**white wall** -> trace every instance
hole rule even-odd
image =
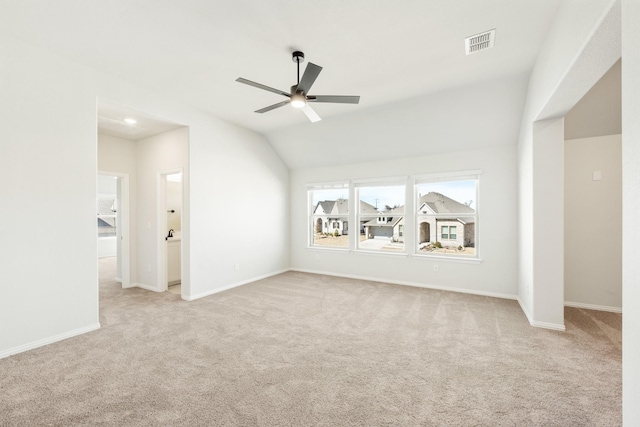
[[[622,306],[622,211],[621,134],[588,138],[566,140],[564,145],[565,153],[565,238],[565,304],[610,310],[620,310]],[[593,180],[593,174],[596,170],[601,173],[601,180]]]
[[[533,180],[534,184],[533,199],[533,262],[534,266],[533,309],[529,313],[531,323],[535,326],[564,330],[564,277],[563,273],[564,255],[564,227],[563,202],[564,198],[563,177],[563,154],[564,122],[561,118],[536,121],[533,125]]]
[[[312,271],[398,283],[441,288],[490,295],[513,297],[517,295],[516,279],[517,275],[517,248],[515,238],[517,230],[516,199],[516,149],[514,144],[435,155],[349,165],[291,171],[291,264],[294,269]],[[308,214],[307,185],[320,182],[414,175],[433,173],[472,170],[482,170],[479,187],[479,223],[478,238],[480,255],[482,259],[480,263],[452,261],[442,259],[332,251],[307,247],[309,225]],[[416,227],[406,221],[406,236],[410,235]],[[407,198],[406,203],[407,211],[412,211],[413,201]],[[439,272],[434,272],[434,264],[438,264]],[[409,251],[413,245],[407,244]]]
[[[100,237],[98,240],[98,258],[111,257],[117,256],[117,241],[116,236],[110,236],[106,237]]]
[[[640,3],[636,0],[622,0],[622,44],[623,48],[622,79],[622,165],[623,187],[623,227],[625,231],[623,238],[623,310],[624,314],[623,329],[623,422],[625,426],[636,425],[640,417],[640,406],[637,401],[640,394],[640,263],[637,258],[640,253],[640,224],[637,219],[640,208],[640,174],[637,169],[640,164],[640,104],[640,28]]]
[[[229,127],[215,131],[209,128],[192,126],[190,136],[190,173],[191,207],[192,283],[191,294],[192,298],[203,296],[235,284],[245,283],[263,275],[287,269],[289,265],[289,171],[264,138],[250,131]]]
[[[95,78],[86,70],[72,63],[0,37],[0,82],[0,168],[5,179],[0,180],[0,193],[7,208],[2,211],[2,223],[12,225],[3,229],[0,262],[3,279],[0,288],[0,357],[99,327],[98,309],[96,226],[96,157]]]
[[[159,284],[157,275],[159,242],[164,244],[165,230],[160,228],[158,221],[158,209],[164,211],[164,207],[158,205],[159,174],[171,170],[182,169],[185,194],[184,210],[187,214],[185,218],[183,240],[183,245],[188,247],[189,241],[189,218],[188,213],[189,177],[188,153],[189,149],[189,130],[185,127],[148,138],[136,142],[137,194],[137,215],[133,221],[136,225],[137,230],[137,284],[148,289],[164,290],[164,284]],[[183,274],[188,275],[188,261],[182,267]],[[185,279],[184,284],[186,288],[189,282]]]
[[[527,87],[527,76],[523,74],[514,76],[499,76],[494,79],[410,99],[398,103],[371,108],[356,108],[352,113],[311,124],[307,123],[301,125],[270,132],[267,136],[291,169],[307,169],[333,165],[358,163],[363,159],[370,161],[385,161],[389,159],[438,154],[444,152],[461,151],[496,145],[513,144],[517,141]],[[301,137],[305,139],[305,144],[300,144]]]
[[[531,323],[535,325],[561,329],[565,328],[562,313],[564,291],[557,286],[562,286],[564,276],[562,259],[563,233],[554,235],[545,231],[548,227],[547,219],[551,214],[562,217],[563,205],[563,178],[562,163],[548,154],[562,156],[563,132],[559,131],[561,117],[574,106],[620,57],[619,24],[619,3],[615,0],[596,0],[588,2],[569,0],[560,3],[554,22],[542,47],[531,75],[518,146],[519,216],[519,269],[518,288],[519,300]],[[546,210],[536,209],[536,200],[547,200],[545,206]],[[543,124],[535,126],[535,122],[549,120],[555,125],[550,128]],[[546,246],[554,249],[553,259],[541,249]]]
[[[1,192],[4,201],[13,207],[3,212],[3,222],[14,224],[4,232],[0,251],[4,285],[0,286],[0,357],[90,330],[98,327],[98,299],[95,206],[97,162],[96,98],[108,99],[189,127],[190,205],[191,242],[184,248],[185,258],[191,260],[191,295],[200,296],[286,269],[289,261],[288,240],[288,170],[263,137],[131,84],[105,75],[3,35],[0,39],[0,81],[12,83],[0,86],[0,163],[3,173],[14,178],[2,182]],[[258,228],[254,206],[263,207],[260,219],[276,226]],[[232,266],[239,263],[237,272]]]

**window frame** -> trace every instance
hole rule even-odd
[[[415,242],[413,253],[416,257],[446,259],[462,261],[480,261],[480,218],[481,214],[480,205],[480,192],[481,170],[464,171],[414,176],[414,213],[413,217],[415,230],[414,235]],[[475,181],[475,196],[474,200],[475,206],[473,213],[464,212],[456,213],[425,213],[420,211],[421,205],[420,187],[424,184],[434,183],[447,183],[456,181]],[[462,220],[473,217],[473,245],[467,246],[463,244],[459,245],[454,244],[455,253],[425,252],[421,247],[424,243],[431,242],[431,239],[424,241],[421,232],[432,232],[422,230],[422,223],[435,224],[435,241],[450,242],[459,240],[462,232],[462,240],[466,239],[464,228],[458,226],[470,224]],[[461,246],[468,248],[473,247],[473,254],[457,253],[457,248]],[[447,226],[447,239],[443,239],[441,229]],[[455,239],[451,239],[451,227],[455,228]],[[460,224],[450,224],[456,221]],[[449,222],[449,224],[442,224],[442,222]],[[440,239],[437,237],[440,232]],[[429,225],[425,228],[429,230]]]
[[[375,207],[377,212],[365,213],[362,212],[361,193],[362,188],[389,187],[401,187],[402,201],[399,207],[404,207],[401,217],[396,224],[397,227],[407,222],[406,203],[408,181],[408,177],[403,176],[401,177],[386,177],[371,179],[366,179],[353,181],[353,201],[358,204],[354,209],[356,218],[355,223],[359,225],[355,240],[355,251],[365,253],[371,253],[395,256],[400,255],[406,256],[408,253],[408,247],[403,237],[402,242],[393,241],[396,236],[392,225],[390,247],[401,243],[402,247],[397,249],[370,248],[361,246],[362,241],[361,237],[363,233],[360,231],[365,224],[371,221],[375,220],[376,224],[388,224],[394,216]],[[374,206],[369,203],[365,201],[368,205]],[[366,238],[363,240],[370,240]]]
[[[351,182],[346,181],[335,181],[322,183],[318,183],[307,185],[308,211],[307,247],[313,249],[344,251],[350,250],[351,239],[347,236],[347,246],[329,245],[322,245],[315,243],[315,240],[317,220],[322,217],[327,217],[326,221],[322,220],[322,229],[321,234],[325,234],[332,235],[336,230],[340,230],[340,235],[348,236],[348,230],[341,226],[346,222],[348,223],[352,203],[350,198],[351,192]],[[335,218],[330,218],[326,215],[318,215],[314,213],[318,205],[313,202],[315,191],[322,191],[324,190],[344,190],[347,197],[341,199],[347,201],[347,211],[346,215]]]

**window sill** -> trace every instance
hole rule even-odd
[[[309,246],[306,248],[311,250],[328,251],[349,252],[349,248],[342,247],[322,246]]]
[[[440,261],[464,263],[473,264],[479,264],[483,262],[482,258],[473,257],[453,256],[447,255],[425,254],[412,254],[411,257],[418,259],[430,260],[431,261],[437,260]]]
[[[377,251],[358,249],[356,249],[352,251],[353,253],[369,255],[385,256],[398,257],[407,257],[410,255],[405,252],[401,252],[381,251]]]

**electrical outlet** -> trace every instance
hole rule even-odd
[[[437,273],[438,271],[439,273],[439,268],[438,264],[434,264],[433,269],[433,271]]]
[[[147,272],[150,273],[151,271],[151,266],[149,263],[147,266]]]
[[[234,270],[237,271],[239,270],[240,266],[238,262],[237,262],[235,263],[234,264]]]

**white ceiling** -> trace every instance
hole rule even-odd
[[[97,106],[97,125],[100,133],[120,138],[137,141],[182,127],[183,125],[171,122],[163,118],[159,118],[131,107],[109,101],[100,99]],[[134,119],[137,123],[129,123],[125,121],[127,119]]]
[[[287,106],[264,114],[257,114],[252,111],[281,101],[281,96],[235,82],[238,76],[286,91],[296,82],[296,68],[290,57],[293,50],[304,50],[307,60],[324,67],[312,90],[312,94],[361,95],[360,105],[314,104],[324,122],[346,115],[451,88],[530,72],[560,0],[515,1],[511,0],[406,0],[397,3],[384,0],[326,0],[322,1],[258,0],[213,1],[195,0],[113,0],[105,1],[67,0],[63,1],[21,0],[0,3],[0,32],[202,109],[226,120],[267,135],[292,127],[313,126],[302,113]],[[464,55],[464,38],[494,28],[497,40],[493,49],[468,56]]]
[[[621,60],[618,60],[609,70],[583,97],[566,115],[564,123],[565,131],[565,139],[586,138],[607,135],[622,134],[622,106],[621,73]]]

